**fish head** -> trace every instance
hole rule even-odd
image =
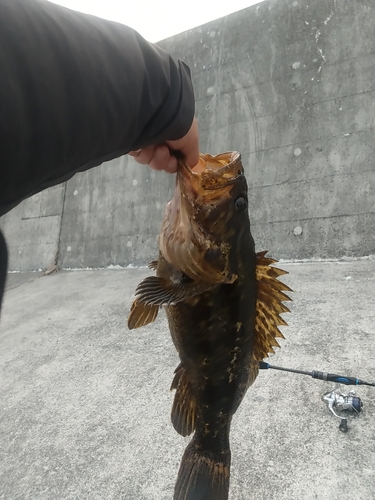
[[[252,241],[248,211],[247,185],[240,154],[236,152],[229,152],[214,156],[201,153],[199,162],[193,169],[181,161],[177,174],[175,191],[172,199],[167,205],[159,241],[160,251],[164,258],[177,269],[192,279],[213,283],[233,283],[239,274],[237,270],[238,250],[243,235]]]

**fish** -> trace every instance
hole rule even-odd
[[[181,436],[193,435],[183,454],[174,491],[174,500],[227,500],[229,492],[231,454],[229,438],[232,418],[248,390],[258,375],[259,362],[280,346],[276,338],[285,338],[278,327],[288,325],[280,315],[290,311],[283,302],[291,300],[285,292],[293,291],[277,278],[288,273],[273,266],[277,261],[266,256],[267,251],[256,252],[251,230],[248,206],[248,188],[240,153],[233,151],[217,155],[201,154],[199,162],[193,169],[180,160],[176,178],[176,185],[172,200],[167,204],[159,238],[159,256],[148,266],[157,273],[147,277],[138,285],[128,319],[128,329],[138,328],[154,322],[161,308],[165,309],[172,339],[181,361],[175,371],[171,387],[175,392],[171,415],[172,425]]]

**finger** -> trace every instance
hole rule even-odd
[[[169,173],[176,173],[178,168],[178,161],[176,157],[172,155],[170,155],[170,158],[167,164],[164,168],[165,171]]]
[[[174,173],[177,169],[177,159],[171,155],[169,148],[165,145],[161,145],[155,148],[155,153],[152,159],[149,163],[150,167],[156,170],[164,170],[169,173]]]
[[[149,164],[152,160],[154,156],[155,152],[155,146],[148,146],[148,147],[134,151],[129,152],[128,154],[133,157],[137,163],[144,164],[144,165]]]
[[[171,149],[179,151],[183,154],[187,163],[190,167],[194,167],[199,161],[199,144],[198,125],[195,117],[190,128],[186,135],[182,138],[178,140],[166,141],[167,145],[171,147]]]
[[[185,155],[186,161],[190,167],[194,167],[199,161],[199,142],[198,125],[196,119],[194,119],[191,127],[187,135],[188,139],[187,144],[182,147],[180,151]]]
[[[169,160],[170,155],[168,147],[164,145],[162,145],[155,147],[155,148],[153,156],[148,163],[150,167],[156,170],[163,170],[164,168],[167,164]]]
[[[133,157],[136,162],[140,164],[149,165],[152,169],[160,171],[160,170],[164,170],[169,173],[174,173],[177,171],[178,163],[177,159],[173,156],[171,154],[168,147],[165,145],[160,145],[158,146],[150,146],[146,148],[133,151],[129,152],[128,154]]]
[[[181,148],[180,150],[183,155],[184,155],[186,163],[192,168],[199,162],[199,155],[198,142],[197,140],[196,147],[194,146],[189,145],[185,148]]]
[[[139,149],[137,150],[131,151],[127,154],[133,157],[138,157],[142,150],[143,149]]]

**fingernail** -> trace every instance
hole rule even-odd
[[[137,157],[140,153],[142,150],[143,149],[139,149],[137,150],[131,151],[128,153],[130,156]]]

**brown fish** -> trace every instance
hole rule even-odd
[[[191,169],[181,161],[177,176],[174,198],[167,205],[159,242],[159,258],[149,265],[157,274],[147,278],[136,288],[136,298],[132,306],[128,321],[129,328],[133,329],[154,321],[161,306],[165,306],[172,338],[182,362],[176,369],[171,388],[176,390],[171,416],[174,427],[183,437],[195,432],[184,453],[175,487],[174,500],[224,500],[228,498],[231,455],[229,441],[231,421],[247,390],[257,377],[260,361],[278,345],[276,337],[283,337],[277,326],[287,324],[279,315],[289,310],[281,303],[291,299],[283,292],[291,289],[276,279],[287,272],[270,266],[277,261],[265,257],[266,252],[256,253],[250,229],[247,186],[239,152],[231,152],[215,156],[201,155],[199,164]]]

